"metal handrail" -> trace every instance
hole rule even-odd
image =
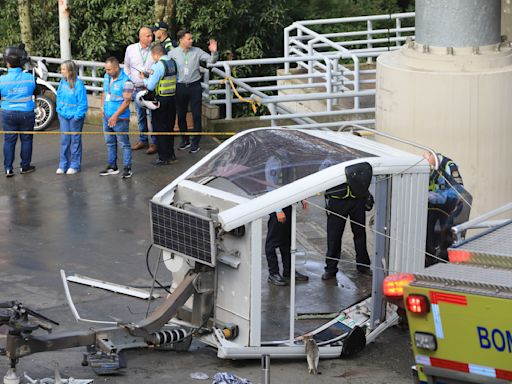
[[[271,120],[273,125],[278,120],[290,118],[298,124],[318,124],[311,118],[357,114],[373,114],[376,108],[369,107],[361,108],[359,102],[361,97],[375,97],[375,69],[360,69],[363,60],[370,64],[382,53],[397,49],[414,33],[414,27],[410,26],[402,27],[404,20],[414,19],[414,13],[397,13],[393,14],[297,21],[284,29],[284,57],[249,60],[239,60],[221,61],[201,69],[203,77],[203,96],[211,105],[225,105],[225,119],[231,119],[233,115],[232,105],[243,102],[234,96],[234,91],[226,78],[232,79],[238,93],[244,98],[252,97],[268,107],[271,116],[261,116],[261,120]],[[103,77],[99,76],[100,70],[106,65],[101,62],[75,60],[79,76],[84,82],[87,90],[94,93],[102,92]],[[284,70],[276,75],[255,76],[235,79],[233,75],[239,66],[260,66],[263,65],[276,65]],[[294,111],[287,103],[325,99],[325,110],[310,112]],[[343,25],[343,32],[322,33],[314,29],[326,25]],[[341,99],[353,98],[352,108],[334,109]],[[61,64],[64,60],[57,58],[46,58],[34,56],[35,61],[43,59],[49,64]],[[56,72],[49,72],[50,84],[56,85],[62,76]],[[381,21],[390,21],[389,28],[375,27],[375,23]],[[286,90],[303,91],[292,95],[282,94]],[[295,66],[298,70],[291,73],[291,66]],[[368,121],[372,124],[373,118],[358,121]],[[219,77],[210,78],[210,72]]]

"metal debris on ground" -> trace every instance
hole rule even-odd
[[[189,374],[192,379],[201,380],[205,380],[209,379],[209,377],[206,373],[202,372],[193,372]]]
[[[212,384],[252,384],[249,380],[244,378],[240,378],[233,374],[226,372],[220,372],[216,374],[215,374],[213,378]]]

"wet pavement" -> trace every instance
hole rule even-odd
[[[177,151],[178,163],[158,168],[149,164],[155,157],[139,151],[133,153],[133,178],[125,180],[118,175],[101,177],[97,174],[106,164],[106,149],[101,135],[84,137],[82,173],[75,175],[56,175],[59,147],[59,135],[37,135],[34,140],[33,164],[37,167],[36,172],[23,175],[16,169],[16,176],[8,179],[0,175],[0,301],[15,299],[62,323],[55,331],[87,329],[88,325],[75,323],[65,300],[59,270],[120,284],[149,288],[152,283],[146,267],[146,255],[150,242],[149,201],[152,196],[216,146],[212,139],[204,138],[201,143],[202,151],[193,155]],[[412,361],[408,334],[398,327],[387,331],[359,355],[350,359],[321,360],[319,377],[307,375],[306,361],[271,360],[271,383],[411,383],[410,368]],[[310,276],[310,282],[297,284],[297,313],[330,313],[347,306],[369,293],[370,279],[357,273],[353,264],[353,252],[350,247],[350,231],[347,226],[341,267],[345,273],[338,273],[338,279],[326,282],[320,280],[323,267],[325,215],[311,208],[308,212],[298,214],[299,243],[298,270]],[[206,372],[211,378],[218,371],[230,371],[255,383],[260,383],[260,361],[229,361],[217,359],[215,350],[194,341],[189,352],[182,353],[144,349],[128,351],[128,367],[122,376],[97,377],[95,382],[128,383],[149,382],[194,383],[189,374],[196,371]],[[71,292],[82,317],[95,319],[133,321],[144,317],[148,309],[147,302],[88,287],[72,285]],[[36,378],[51,376],[56,360],[65,377],[90,378],[95,377],[90,368],[80,366],[82,348],[37,354],[22,358],[18,370]],[[269,286],[266,281],[266,262],[262,256],[262,284],[264,303],[262,307],[263,336],[268,340],[287,336],[289,288]],[[306,332],[314,325],[311,321],[296,321],[297,332]],[[0,357],[0,377],[8,367],[7,359]],[[160,268],[158,276],[161,281],[169,281],[165,268]],[[153,265],[158,253],[153,249],[149,255],[149,264]],[[87,131],[99,131],[99,127],[86,127]],[[5,330],[0,329],[0,344]],[[317,197],[315,203],[322,205],[321,198]]]

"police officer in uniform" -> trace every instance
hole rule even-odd
[[[158,22],[151,28],[155,36],[155,41],[160,44],[165,48],[166,54],[171,50],[178,45],[177,41],[171,39],[169,32],[169,27],[167,23],[160,21],[162,22]]]
[[[435,158],[433,153],[425,152],[423,156],[427,159],[432,168],[429,179],[428,213],[426,251],[427,253],[425,261],[426,266],[439,262],[439,259],[448,260],[447,249],[452,242],[451,235],[451,229],[455,217],[464,206],[459,195],[464,192],[463,185],[463,181],[456,163],[451,159],[439,153],[436,154],[438,162],[438,169],[435,169]]]
[[[370,259],[367,251],[365,226],[366,214],[366,210],[371,210],[373,203],[373,198],[368,191],[365,195],[357,196],[352,192],[348,184],[344,183],[340,185],[327,190],[325,194],[327,213],[327,248],[325,271],[322,276],[322,280],[327,280],[335,278],[338,270],[338,263],[341,253],[341,242],[346,222],[346,217],[350,219],[351,228],[353,233],[356,256],[357,270],[361,273],[370,275]]]
[[[274,285],[281,286],[287,285],[291,275],[291,205],[270,214],[268,224],[268,228],[265,246],[265,250],[269,273],[268,282]],[[272,156],[266,161],[265,176],[267,184],[267,190],[270,191],[283,185],[283,176],[284,172],[281,159],[276,156]],[[308,281],[309,277],[295,270],[295,280],[299,282]],[[276,248],[279,248],[281,256],[283,271],[283,275],[280,274]],[[307,208],[306,202],[303,202],[303,208]]]
[[[35,123],[35,110],[34,94],[36,90],[36,82],[33,75],[22,71],[22,67],[28,60],[28,56],[22,45],[18,47],[10,47],[5,50],[3,57],[8,69],[7,74],[0,77],[0,92],[3,130],[8,131],[32,131]],[[4,166],[6,177],[10,177],[14,176],[13,164],[15,155],[15,149],[18,136],[21,142],[21,166],[20,173],[23,174],[35,171],[35,166],[31,165],[32,155],[33,135],[29,134],[25,134],[9,133],[4,135]]]
[[[172,132],[176,116],[176,86],[177,66],[174,60],[167,56],[165,49],[162,45],[156,45],[151,48],[151,54],[155,64],[151,67],[152,72],[148,78],[144,80],[144,84],[149,91],[154,92],[155,98],[160,104],[159,108],[153,111],[151,119],[154,132]],[[174,136],[170,135],[156,135],[156,142],[158,150],[158,158],[151,163],[157,166],[168,165],[176,161],[174,149]]]

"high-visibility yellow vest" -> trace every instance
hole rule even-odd
[[[169,58],[162,58],[159,60],[164,66],[164,74],[158,83],[155,89],[155,93],[157,96],[168,97],[176,95],[176,84],[177,68],[176,64],[174,60]]]

